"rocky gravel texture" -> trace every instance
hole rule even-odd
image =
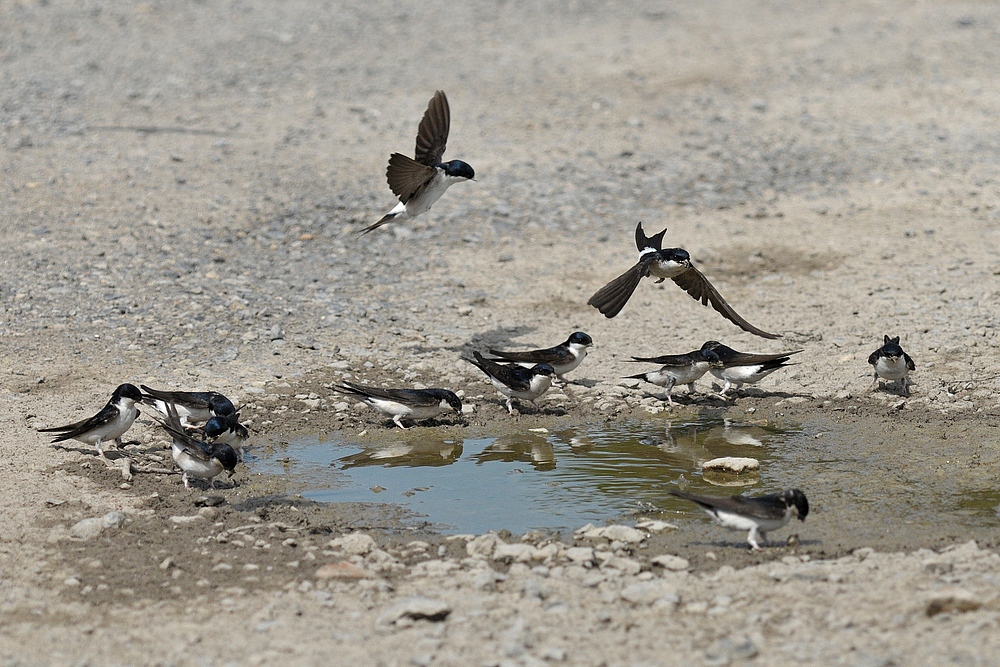
[[[711,338],[745,351],[805,350],[796,363],[729,402],[679,395],[677,413],[836,415],[859,434],[858,475],[871,473],[871,451],[898,462],[870,491],[913,497],[972,469],[998,465],[1000,268],[997,7],[979,3],[736,3],[562,3],[70,2],[0,4],[0,218],[2,399],[0,449],[5,511],[0,522],[0,658],[6,664],[305,664],[464,665],[991,664],[998,649],[996,523],[974,535],[951,529],[947,515],[936,526],[873,536],[864,526],[798,527],[804,542],[748,555],[730,535],[694,544],[680,530],[622,527],[612,539],[597,534],[445,536],[407,526],[405,512],[361,505],[316,506],[282,483],[241,469],[233,485],[208,494],[183,492],[161,435],[144,419],[109,469],[85,447],[53,448],[35,429],[93,415],[120,382],[223,391],[243,405],[259,448],[294,433],[367,428],[379,438],[386,422],[331,395],[326,386],[340,379],[453,388],[468,400],[467,426],[443,419],[434,427],[477,432],[644,416],[664,410],[660,395],[620,377],[637,372],[628,357],[688,352]],[[356,236],[395,203],[383,177],[389,153],[411,151],[419,117],[436,89],[447,90],[453,116],[447,156],[473,164],[477,182],[456,185],[421,218]],[[620,316],[608,321],[585,304],[590,294],[636,261],[631,232],[638,221],[687,251],[743,317],[785,338],[770,342],[745,334],[671,285],[644,281]],[[474,350],[555,345],[576,329],[592,334],[597,346],[570,384],[513,418],[466,357]],[[887,335],[898,336],[917,366],[910,399],[872,385],[867,357]],[[926,425],[916,452],[905,427]]]

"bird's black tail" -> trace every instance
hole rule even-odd
[[[663,238],[667,229],[665,229],[651,237],[645,237],[642,227],[641,221],[637,226],[635,233],[635,240],[637,249],[641,252],[647,249],[661,250]]]

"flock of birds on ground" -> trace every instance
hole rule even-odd
[[[88,419],[39,431],[56,433],[53,444],[72,439],[95,446],[100,457],[105,459],[104,444],[113,440],[121,448],[121,438],[138,416],[138,403],[149,405],[159,414],[158,422],[172,438],[172,457],[183,473],[183,483],[189,490],[191,478],[206,480],[215,488],[215,477],[226,471],[230,477],[243,457],[243,444],[249,435],[230,399],[217,392],[162,391],[125,383],[116,388],[105,408]],[[475,179],[474,168],[459,159],[442,163],[450,127],[450,110],[444,91],[436,91],[419,125],[414,158],[393,152],[386,172],[388,184],[400,201],[385,216],[360,232],[361,236],[387,224],[423,214],[454,183]],[[703,305],[709,305],[731,322],[749,333],[772,340],[782,336],[759,329],[740,316],[692,262],[688,252],[680,248],[661,248],[666,229],[647,238],[640,222],[634,233],[639,256],[638,263],[597,291],[587,302],[609,319],[619,314],[644,277],[653,276],[659,284],[668,278]],[[790,364],[789,359],[803,350],[771,354],[742,353],[717,341],[708,341],[692,353],[632,358],[635,362],[658,364],[658,369],[630,376],[664,388],[666,403],[673,407],[672,389],[682,383],[693,393],[696,381],[708,372],[725,383],[720,392],[722,397],[746,384],[755,384],[771,373]],[[550,389],[554,377],[561,380],[582,363],[594,341],[587,333],[575,332],[563,343],[549,348],[526,351],[489,350],[490,358],[475,350],[469,362],[481,370],[505,398],[508,412],[514,414],[513,399],[532,403]],[[749,531],[748,544],[757,551],[767,532],[782,527],[793,517],[804,520],[809,509],[805,495],[798,488],[758,497],[724,497],[702,496],[676,490],[669,493],[697,504],[726,528]],[[345,381],[333,389],[356,398],[389,417],[398,426],[432,419],[448,409],[462,414],[462,402],[450,389],[381,388]],[[868,359],[874,370],[873,389],[881,379],[897,381],[902,395],[909,396],[908,374],[916,366],[899,345],[899,337],[887,337]]]

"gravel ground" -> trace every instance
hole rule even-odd
[[[260,444],[297,432],[368,427],[379,439],[391,431],[371,414],[336,412],[323,386],[343,378],[457,388],[477,404],[466,428],[474,432],[641,416],[661,409],[658,401],[618,384],[630,355],[681,354],[713,338],[745,351],[804,350],[797,365],[716,412],[736,416],[782,412],[804,419],[835,413],[900,473],[890,488],[873,470],[873,489],[900,488],[912,495],[971,469],[997,480],[1000,286],[998,8],[980,3],[710,3],[345,3],[51,2],[0,4],[0,218],[3,222],[0,340],[5,374],[0,455],[6,510],[0,522],[0,656],[6,664],[544,664],[991,664],[1000,647],[996,524],[975,535],[928,531],[852,544],[850,525],[818,530],[810,543],[749,555],[728,538],[706,552],[678,535],[446,537],[401,529],[402,516],[365,506],[321,507],[296,498],[281,482],[242,471],[219,498],[184,492],[177,476],[137,470],[167,465],[163,439],[145,420],[125,454],[138,466],[131,480],[99,463],[86,447],[53,448],[34,429],[92,415],[119,382],[221,390],[242,404]],[[457,185],[421,218],[356,236],[395,203],[383,176],[389,152],[410,152],[420,115],[436,89],[447,90],[453,116],[447,156],[473,164],[478,181]],[[585,304],[591,293],[635,262],[632,231],[639,220],[689,253],[743,317],[785,338],[772,342],[747,335],[668,284],[643,283],[621,315],[608,321]],[[598,343],[570,389],[513,419],[463,356],[473,349],[551,345],[580,329]],[[885,334],[898,335],[917,364],[912,398],[870,391],[868,356]],[[936,434],[914,458],[908,423]]]

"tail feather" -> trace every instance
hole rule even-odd
[[[367,227],[360,231],[358,235],[361,236],[365,235],[378,228],[392,221],[398,214],[392,213],[387,214],[377,222]]]

